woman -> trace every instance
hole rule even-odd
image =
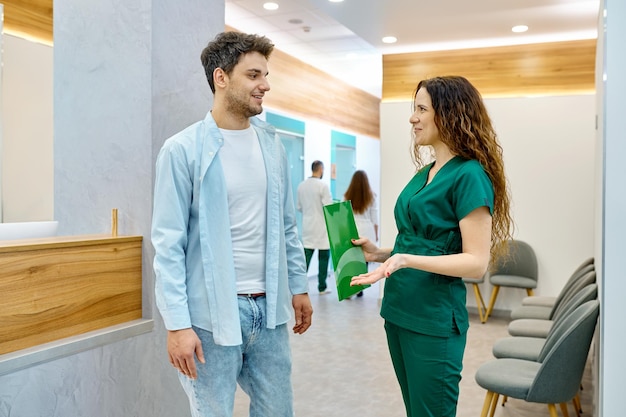
[[[372,243],[378,241],[378,209],[376,203],[376,196],[370,186],[368,177],[365,171],[361,170],[357,170],[353,175],[350,183],[344,195],[344,200],[351,201],[355,221],[360,238],[368,238]],[[357,292],[357,297],[363,296],[363,291]]]
[[[387,277],[381,310],[393,365],[400,385],[408,417],[455,416],[466,336],[469,324],[466,306],[466,289],[461,277],[482,277],[490,262],[506,252],[505,241],[510,238],[513,225],[509,210],[510,204],[503,164],[502,150],[479,92],[464,77],[448,76],[423,80],[418,84],[414,97],[414,111],[409,120],[413,128],[413,158],[419,170],[399,195],[394,211],[398,232],[393,250],[379,248],[368,239],[355,239],[354,244],[362,246],[367,260],[382,263],[376,270],[353,278],[352,285],[370,284]],[[435,161],[426,165],[423,159],[425,147],[430,147]]]

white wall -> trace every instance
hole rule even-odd
[[[556,296],[571,273],[580,262],[593,255],[594,239],[594,157],[595,135],[595,95],[516,99],[486,100],[487,107],[493,119],[505,153],[505,167],[510,182],[513,201],[513,212],[517,229],[514,237],[529,242],[537,252],[539,265],[539,279],[537,293]],[[516,296],[512,301],[519,300]]]
[[[594,233],[593,229],[595,106],[595,95],[489,99],[485,101],[504,150],[506,169],[511,189],[516,227],[515,237],[531,244],[537,253],[539,265],[539,281],[536,294],[556,295],[575,267],[586,258],[594,254]],[[381,161],[383,202],[381,208],[383,246],[392,246],[396,231],[393,216],[393,207],[397,196],[414,172],[409,150],[410,140],[409,119],[411,107],[409,102],[382,103],[381,110]],[[497,300],[495,310],[509,310],[520,303],[525,294],[524,290],[502,289]],[[483,294],[488,297],[492,287],[486,282],[482,287]],[[468,292],[468,306],[477,306],[472,292]]]
[[[53,200],[53,73],[52,69],[53,57],[52,47],[2,33],[2,113],[2,145],[0,154],[2,171],[2,183],[0,199],[2,203],[2,215],[0,222],[54,220]]]

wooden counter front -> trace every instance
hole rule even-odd
[[[9,241],[0,241],[0,355],[45,343],[141,318],[142,314],[142,236],[85,235]]]

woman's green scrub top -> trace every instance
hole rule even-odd
[[[428,165],[417,172],[398,197],[394,212],[398,233],[392,254],[401,253],[431,256],[462,253],[462,243],[459,222],[476,208],[486,206],[493,214],[494,193],[491,181],[478,161],[465,159],[456,156],[444,165],[428,185],[428,175],[433,164]],[[394,272],[385,282],[381,311],[381,317],[398,326],[427,335],[445,337],[467,331],[469,324],[466,306],[466,286],[461,278],[441,275],[410,268],[404,268]]]

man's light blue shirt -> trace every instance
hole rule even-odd
[[[218,152],[223,144],[223,138],[210,112],[203,121],[197,122],[168,139],[157,156],[151,241],[155,249],[154,268],[156,275],[155,289],[157,306],[168,330],[188,329],[193,325],[212,332],[216,345],[238,345],[242,343],[231,241],[226,184]],[[254,116],[250,121],[258,136],[267,174],[266,277],[267,327],[272,328],[285,323],[291,318],[293,294],[301,294],[309,292],[304,254],[298,234],[286,152],[274,128]]]

